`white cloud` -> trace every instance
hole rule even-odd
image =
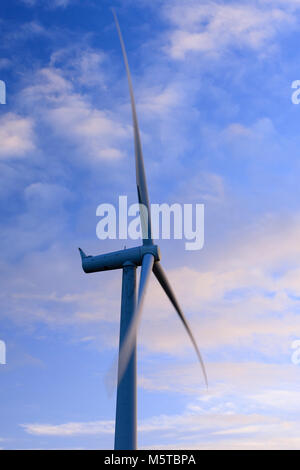
[[[235,2],[225,3],[207,2],[202,3],[191,1],[182,3],[169,4],[165,9],[165,14],[174,26],[170,34],[167,49],[168,53],[175,59],[183,59],[187,53],[191,51],[209,54],[219,54],[230,47],[236,48],[247,47],[266,55],[272,47],[270,43],[280,30],[295,27],[295,19],[292,13],[279,6],[254,5],[249,2],[243,4]]]
[[[86,435],[101,434],[112,434],[114,431],[114,421],[97,421],[93,422],[72,422],[58,425],[42,424],[26,424],[20,425],[30,434],[40,435],[59,436]]]
[[[120,273],[114,272],[101,276],[101,286],[106,295],[99,295],[99,276],[86,276],[82,271],[78,249],[76,244],[70,243],[61,244],[61,229],[64,223],[64,218],[59,214],[60,208],[57,193],[38,205],[37,210],[47,214],[39,225],[34,217],[36,200],[30,201],[31,205],[30,215],[34,218],[28,229],[28,222],[23,223],[22,234],[18,243],[30,247],[25,251],[29,254],[21,263],[17,272],[2,260],[2,268],[7,274],[3,285],[7,293],[6,297],[0,297],[2,307],[1,313],[20,325],[35,325],[40,322],[51,328],[72,328],[73,337],[91,336],[98,332],[95,344],[96,348],[105,349],[116,348],[118,343],[118,325],[120,309],[120,298],[114,294],[121,291],[121,280]],[[37,251],[36,247],[50,240],[54,244],[46,251]],[[19,224],[10,235],[8,243],[16,244],[13,232],[18,232]],[[40,265],[47,265],[47,269],[40,270]],[[96,324],[101,324],[101,328],[95,328]],[[36,250],[31,249],[33,243]],[[46,211],[41,211],[44,206]]]
[[[145,420],[138,424],[139,439],[142,448],[159,449],[198,449],[221,448],[226,449],[231,448],[235,449],[244,448],[250,449],[269,448],[297,448],[300,444],[300,439],[294,436],[299,432],[299,426],[296,421],[282,420],[271,416],[255,414],[242,414],[236,413],[226,414],[209,412],[205,413],[196,413],[184,412],[183,414],[173,415],[162,414]],[[95,421],[93,422],[71,422],[57,425],[33,423],[21,425],[27,433],[39,436],[43,435],[65,437],[76,436],[114,434],[114,421]],[[155,435],[151,438],[152,446],[146,445],[149,434]]]
[[[6,113],[0,117],[0,139],[1,143],[0,150],[0,159],[8,159],[18,157],[23,157],[35,149],[34,123],[32,119],[27,117],[22,117],[14,113]]]
[[[140,433],[159,432],[163,433],[166,431],[181,429],[180,434],[186,432],[190,435],[196,432],[207,430],[217,426],[226,429],[228,425],[233,425],[240,426],[246,423],[254,423],[262,422],[263,418],[257,415],[244,416],[232,414],[223,417],[223,423],[221,420],[221,416],[210,413],[204,414],[199,422],[200,413],[186,413],[181,415],[162,415],[156,416],[139,423],[138,429]],[[114,432],[114,421],[93,421],[91,422],[73,422],[56,425],[32,423],[21,425],[27,433],[38,435],[54,435],[58,436],[79,435],[94,435],[106,433],[110,434]],[[270,417],[269,421],[276,422],[276,419]]]
[[[129,126],[124,125],[113,112],[93,106],[88,97],[75,91],[77,84],[63,75],[59,69],[49,67],[39,70],[34,83],[23,90],[22,95],[25,102],[34,106],[34,112],[50,127],[55,135],[67,141],[73,149],[74,153],[70,158],[77,154],[81,158],[97,161],[118,159],[124,156],[123,147],[131,133]]]
[[[300,249],[299,245],[300,229],[299,218],[288,220],[261,220],[252,231],[224,246],[222,253],[217,252],[215,262],[211,259],[209,265],[198,269],[181,266],[168,272],[168,277],[175,290],[178,299],[191,325],[204,358],[212,351],[219,351],[220,359],[224,353],[227,359],[235,354],[234,350],[239,349],[241,356],[243,349],[247,355],[252,354],[290,362],[290,349],[292,338],[300,336],[299,306],[297,298],[292,297],[299,293],[299,270],[297,266],[300,260]],[[140,341],[148,353],[167,353],[178,356],[185,351],[196,360],[192,346],[175,312],[157,283],[150,286],[153,295],[151,306],[146,297],[145,310],[141,327]],[[233,348],[231,353],[221,350],[226,347]]]
[[[51,8],[61,7],[65,7],[70,4],[70,2],[73,0],[20,0],[28,6],[31,7],[37,6],[35,5],[39,4]]]
[[[249,398],[254,401],[265,409],[271,408],[279,410],[283,410],[295,413],[298,413],[300,410],[300,390],[269,389],[261,391],[249,396]]]
[[[234,354],[231,361],[228,356],[223,360],[216,362],[212,361],[207,364],[209,384],[208,390],[205,389],[199,365],[196,361],[188,363],[181,358],[164,364],[160,361],[160,367],[151,367],[151,362],[145,361],[143,372],[139,379],[139,385],[146,390],[159,392],[166,391],[174,394],[179,393],[195,397],[197,401],[189,404],[189,410],[194,411],[220,411],[220,405],[222,413],[226,414],[238,410],[240,406],[244,408],[244,412],[262,411],[265,397],[265,404],[273,402],[268,400],[268,392],[272,398],[273,391],[284,390],[287,397],[290,393],[294,404],[298,391],[294,389],[300,369],[289,361],[281,364],[260,362],[255,360],[251,361],[247,358],[237,360]],[[279,376],[281,384],[278,388],[278,380]],[[243,404],[245,399],[247,405]]]
[[[175,109],[178,104],[182,102],[182,92],[178,86],[174,83],[172,83],[163,88],[151,88],[145,89],[140,97],[139,102],[139,108],[143,114],[144,113],[153,114],[154,116],[161,115],[168,113]]]
[[[91,87],[95,86],[107,89],[107,68],[106,66],[107,58],[103,51],[92,49],[87,46],[78,47],[78,45],[74,45],[74,46],[63,48],[56,51],[51,55],[50,64],[51,69],[60,71],[63,76],[73,78],[74,83]]]
[[[276,134],[272,120],[268,118],[264,117],[259,119],[254,123],[250,126],[245,126],[239,123],[233,123],[228,126],[222,133],[222,137],[225,136],[229,140],[241,139],[245,139],[249,141],[254,139],[259,142],[263,142],[266,138],[274,139]]]

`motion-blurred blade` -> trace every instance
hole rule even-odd
[[[138,123],[136,110],[132,83],[128,61],[125,47],[120,27],[115,11],[112,9],[121,45],[127,76],[129,88],[131,103],[133,123],[134,133],[135,154],[136,176],[138,199],[140,206],[140,213],[143,242],[144,245],[153,244],[151,232],[151,216],[149,200],[146,180],[142,150]]]
[[[146,254],[143,258],[141,270],[137,305],[135,310],[129,330],[125,339],[119,355],[118,380],[118,385],[122,378],[125,371],[131,355],[133,348],[135,347],[137,330],[140,322],[143,305],[145,296],[151,273],[153,268],[154,260],[154,256],[151,254]]]
[[[207,376],[204,363],[202,357],[195,340],[190,328],[184,315],[178,303],[174,293],[169,283],[165,273],[160,263],[156,262],[153,267],[153,272],[174,307],[183,323],[196,351],[198,358],[199,359],[207,387],[208,387],[208,383]]]

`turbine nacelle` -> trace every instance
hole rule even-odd
[[[126,264],[130,263],[136,266],[141,266],[145,255],[149,254],[153,256],[155,261],[160,261],[160,251],[158,245],[143,245],[137,247],[125,249],[105,254],[94,256],[88,256],[79,248],[82,261],[82,267],[85,273],[90,273],[111,270],[123,268]]]

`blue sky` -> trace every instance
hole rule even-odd
[[[291,361],[293,341],[300,338],[300,235],[299,186],[300,107],[291,102],[292,82],[300,78],[299,49],[300,0],[207,1],[146,1],[2,0],[0,8],[0,77],[7,85],[7,105],[0,105],[0,240],[1,252],[0,337],[7,345],[7,365],[0,365],[0,447],[6,449],[112,448],[114,436],[115,394],[109,396],[104,378],[117,353],[121,288],[121,272],[109,272],[86,276],[82,271],[77,246],[94,255],[123,248],[124,241],[96,239],[96,208],[101,202],[116,203],[119,195],[128,195],[129,202],[136,202],[132,130],[128,87],[118,38],[110,8],[115,6],[126,44],[136,98],[151,202],[205,203],[205,246],[197,253],[184,250],[184,240],[161,241],[162,260],[197,339],[207,367],[210,388],[206,391],[197,359],[179,320],[155,280],[150,284],[139,334],[138,363],[139,448],[192,448],[221,449],[300,448],[300,368]]]

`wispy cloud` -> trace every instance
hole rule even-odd
[[[267,448],[282,448],[286,446],[290,448],[298,448],[300,440],[296,438],[290,438],[299,428],[295,421],[285,421],[271,417],[254,414],[243,415],[236,413],[232,413],[223,415],[218,413],[210,412],[203,414],[186,412],[181,415],[159,415],[139,423],[138,429],[141,436],[140,440],[142,447],[156,449],[163,448],[182,449],[231,448],[248,448],[257,449],[261,448],[263,439]],[[72,422],[58,425],[40,424],[23,424],[22,426],[27,433],[39,436],[43,435],[64,437],[75,436],[112,434],[114,430],[114,421],[95,421],[93,422]],[[154,442],[151,446],[147,445],[148,435],[153,434],[159,434],[160,445]],[[166,441],[174,441],[172,446],[166,446]]]
[[[54,135],[68,141],[76,154],[80,154],[93,160],[103,160],[118,159],[124,155],[121,144],[127,141],[130,134],[130,128],[120,121],[112,111],[105,109],[100,109],[93,105],[87,95],[76,90],[76,85],[93,83],[92,74],[86,74],[86,70],[89,66],[87,56],[84,61],[79,62],[78,69],[78,83],[75,77],[74,82],[64,75],[59,68],[50,67],[38,70],[33,83],[22,91],[22,97],[25,103],[34,103],[34,112],[44,123],[50,127]],[[91,55],[91,67],[98,66],[98,56]]]
[[[187,313],[199,343],[207,352],[217,350],[228,358],[231,353],[233,358],[237,347],[241,357],[243,349],[246,357],[250,354],[261,354],[265,357],[272,357],[275,362],[280,357],[290,362],[290,345],[293,338],[300,334],[299,311],[298,298],[299,294],[299,271],[297,265],[300,259],[299,242],[299,221],[296,217],[282,227],[282,220],[265,222],[261,222],[261,228],[239,241],[233,241],[225,250],[222,256],[218,255],[216,260],[209,267],[199,270],[181,266],[169,272],[169,276]],[[177,355],[183,351],[193,352],[188,340],[172,309],[168,305],[158,287],[155,283],[151,288],[155,295],[150,309],[146,302],[144,320],[141,333],[141,341],[148,352],[163,352]],[[232,348],[230,354],[226,347]]]
[[[39,3],[41,3],[43,7],[44,6],[45,6],[49,8],[64,7],[68,6],[72,1],[73,0],[51,0],[53,1],[47,0],[20,0],[24,3],[29,7],[34,7]]]
[[[85,435],[96,434],[112,434],[114,431],[114,421],[96,421],[94,422],[72,422],[58,425],[42,424],[23,424],[22,426],[29,434],[55,436]]]
[[[7,159],[24,157],[35,149],[35,145],[34,122],[32,118],[27,117],[23,117],[14,113],[7,113],[1,116],[0,121],[0,138],[1,142],[0,155],[0,159]]]
[[[174,26],[170,33],[166,49],[173,59],[183,59],[188,52],[194,52],[217,55],[231,48],[240,48],[247,47],[266,55],[274,46],[270,43],[280,29],[288,29],[295,27],[296,21],[291,12],[287,11],[284,4],[273,5],[261,3],[255,4],[248,2],[242,4],[234,2],[201,2],[189,1],[172,4],[165,8],[165,14]]]

